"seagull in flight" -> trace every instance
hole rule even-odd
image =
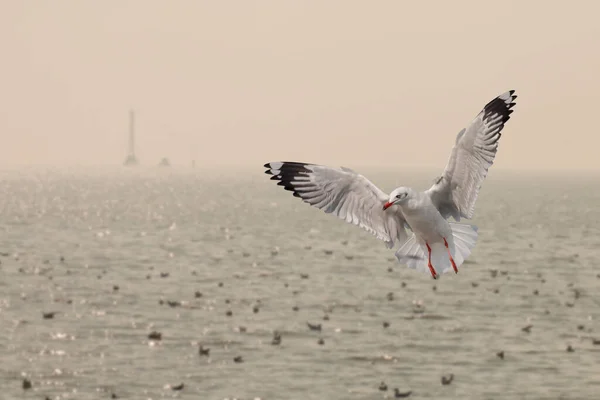
[[[476,225],[460,223],[461,218],[470,219],[474,216],[475,204],[482,184],[495,157],[502,131],[512,112],[517,97],[513,89],[491,100],[466,128],[460,130],[443,174],[437,178],[427,191],[418,191],[408,187],[398,187],[388,195],[362,175],[344,167],[338,168],[300,162],[271,162],[264,165],[267,174],[286,190],[292,191],[294,196],[313,206],[364,229],[383,241],[390,250],[399,242],[399,249],[394,253],[399,262],[413,269],[430,274],[435,280],[443,273],[453,271],[458,274],[458,269],[471,253],[478,238]],[[456,222],[448,221],[451,216]]]

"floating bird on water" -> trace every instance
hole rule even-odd
[[[184,386],[184,383],[181,383],[181,384],[173,386],[171,386],[171,389],[175,391],[179,391],[183,390]]]
[[[531,329],[534,326],[532,325],[531,324],[526,326],[521,329],[523,332],[530,333]]]
[[[199,345],[199,355],[202,356],[209,356],[210,352],[210,349],[208,348],[203,347],[203,345]]]
[[[148,339],[153,340],[162,340],[162,333],[156,331],[153,331],[148,335]]]
[[[322,329],[322,325],[320,324],[312,324],[308,322],[307,321],[307,326],[308,326],[310,330],[315,331],[321,331]]]
[[[395,388],[394,391],[394,397],[397,398],[404,398],[409,397],[412,393],[412,391],[404,392],[400,392],[398,388]]]
[[[281,343],[281,334],[277,331],[275,331],[273,337],[271,344],[274,345],[280,345]]]
[[[451,384],[454,378],[454,376],[453,374],[449,374],[449,376],[443,376],[441,377],[441,381],[442,385],[447,385]]]
[[[461,218],[472,219],[480,188],[495,158],[501,133],[513,110],[517,96],[512,89],[491,100],[468,126],[459,132],[449,160],[443,173],[428,190],[422,192],[406,187],[396,188],[388,195],[363,176],[345,167],[336,168],[300,162],[272,162],[265,164],[266,172],[282,186],[307,203],[361,227],[383,241],[389,249],[399,242],[399,247],[395,254],[400,263],[405,264],[410,268],[430,273],[435,280],[441,274],[453,270],[456,274],[460,265],[467,259],[476,243],[478,235],[476,226],[460,223]],[[452,216],[456,222],[447,221]],[[407,227],[413,234],[406,232]]]

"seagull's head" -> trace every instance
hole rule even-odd
[[[391,192],[389,199],[383,206],[383,210],[385,210],[393,205],[401,204],[407,200],[411,197],[412,191],[410,188],[403,187],[399,187]]]

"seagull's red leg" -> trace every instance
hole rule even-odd
[[[453,268],[456,274],[457,272],[458,274],[458,270],[454,260],[450,252],[448,244],[445,238],[444,237],[444,242],[445,246],[448,251],[449,258]]]
[[[427,242],[426,245],[428,252],[428,266],[432,275],[433,279],[437,279],[437,274],[431,262],[431,248]]]

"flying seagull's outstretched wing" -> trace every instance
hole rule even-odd
[[[509,119],[517,97],[512,90],[502,94],[489,102],[475,118],[468,127],[460,131],[443,175],[437,179],[431,188],[426,191],[442,215],[447,219],[450,215],[459,222],[461,217],[469,219],[473,217],[475,206],[479,191],[490,167],[493,163],[498,147],[498,142],[505,124]]]
[[[383,211],[383,204],[388,200],[388,196],[365,177],[347,168],[335,168],[319,165],[296,162],[273,162],[265,164],[266,173],[273,175],[271,179],[276,181],[287,190],[292,191],[294,196],[300,198],[305,202],[322,210],[327,213],[331,213],[370,232],[378,238],[384,241],[389,248],[393,247],[396,240],[402,243],[408,238],[404,226],[405,222],[400,212]]]

